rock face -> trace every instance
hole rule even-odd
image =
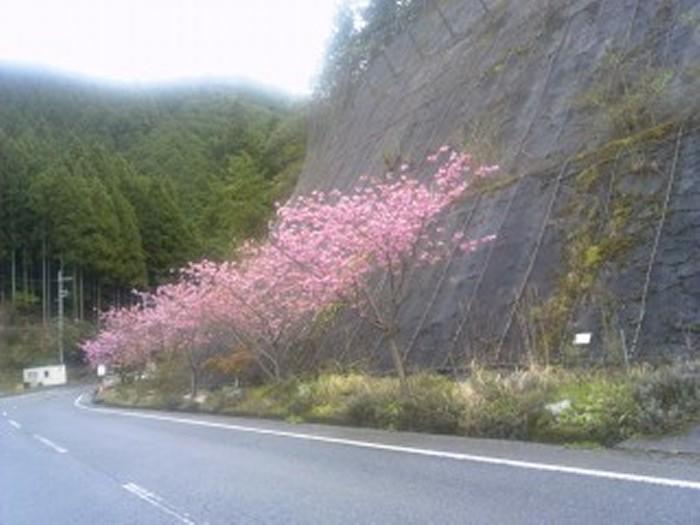
[[[421,173],[425,156],[443,143],[469,151],[481,159],[502,165],[501,179],[475,193],[448,220],[471,237],[497,233],[498,241],[470,256],[456,254],[441,264],[415,273],[410,300],[404,312],[402,342],[411,365],[457,368],[475,357],[494,363],[517,363],[532,359],[567,362],[653,360],[700,353],[700,81],[700,4],[695,0],[487,0],[488,13],[477,0],[427,1],[419,17],[373,58],[360,78],[342,87],[312,115],[309,153],[296,193],[351,186],[364,173],[381,173],[406,161]],[[349,321],[338,332],[348,348],[366,348],[378,337],[367,328]],[[576,331],[593,331],[592,344],[582,348],[570,344]]]

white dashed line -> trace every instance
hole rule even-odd
[[[188,525],[195,525],[195,522],[190,518],[188,514],[179,512],[170,504],[161,497],[134,483],[128,483],[121,486],[126,490],[137,497],[174,518],[181,523]]]
[[[56,444],[50,440],[44,437],[37,434],[33,434],[33,437],[40,442],[51,449],[60,454],[64,454],[68,452],[66,449]]]
[[[163,415],[157,415],[131,411],[89,407],[82,404],[82,394],[73,402],[76,407],[84,410],[121,416],[155,420],[187,425],[221,429],[233,431],[319,442],[360,448],[386,451],[476,463],[547,472],[618,481],[629,482],[700,491],[700,482],[687,480],[658,477],[603,470],[574,467],[563,465],[533,462],[494,457],[401,446],[347,439],[251,427]]]
[[[19,430],[22,428],[22,425],[16,421],[9,418],[8,423],[16,429]]]

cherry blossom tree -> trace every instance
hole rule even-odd
[[[96,338],[84,344],[83,349],[89,362],[95,366],[99,364],[109,364],[113,369],[128,370],[142,368],[157,357],[166,353],[184,356],[190,373],[190,392],[193,397],[197,395],[202,367],[207,359],[222,349],[223,340],[219,336],[216,323],[211,321],[216,318],[210,298],[214,282],[192,272],[192,266],[181,271],[181,277],[177,282],[158,287],[153,294],[139,294],[140,300],[137,304],[120,309],[113,309],[103,316],[103,328]]]
[[[381,331],[387,343],[391,358],[404,390],[407,389],[405,363],[400,347],[401,311],[408,296],[410,271],[417,265],[432,264],[444,259],[450,245],[457,243],[463,251],[470,252],[495,239],[493,235],[468,241],[460,231],[450,238],[443,224],[447,210],[467,193],[473,180],[491,175],[498,167],[479,167],[474,169],[469,155],[452,152],[445,146],[427,160],[438,167],[432,177],[423,183],[409,174],[410,166],[404,165],[398,175],[389,174],[383,179],[362,178],[362,185],[348,194],[315,192],[307,197],[301,197],[278,210],[276,222],[263,249],[264,258],[272,259],[287,268],[287,278],[292,278],[294,310],[318,312],[330,304],[339,302],[348,305],[361,317]]]
[[[462,231],[449,236],[444,224],[447,211],[468,193],[472,181],[492,174],[498,167],[472,167],[472,158],[444,147],[427,159],[435,174],[421,182],[405,164],[398,174],[388,174],[383,178],[362,178],[359,185],[349,192],[314,192],[279,207],[266,240],[244,244],[231,262],[217,263],[205,260],[183,269],[177,282],[159,287],[153,294],[144,294],[139,305],[106,314],[104,331],[83,347],[91,363],[106,361],[124,366],[142,364],[165,350],[186,356],[192,376],[191,393],[196,394],[202,365],[210,356],[242,344],[249,349],[263,372],[272,380],[280,380],[288,371],[289,356],[322,313],[337,305],[344,305],[382,332],[403,390],[407,392],[406,369],[400,346],[401,312],[408,296],[410,272],[417,266],[433,264],[443,259],[453,245],[469,253],[495,238],[491,236],[465,241]]]

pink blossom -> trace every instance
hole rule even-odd
[[[452,151],[424,183],[407,175],[385,179],[361,177],[361,185],[346,193],[314,191],[309,195],[297,197],[277,209],[267,238],[261,241],[246,241],[237,252],[234,261],[216,263],[205,259],[180,269],[178,281],[160,286],[151,293],[141,293],[137,305],[107,312],[103,319],[103,328],[97,336],[82,346],[91,365],[107,363],[120,367],[139,367],[162,353],[173,352],[185,354],[190,363],[198,363],[217,348],[244,344],[251,349],[260,367],[272,377],[278,377],[288,354],[300,338],[310,330],[317,315],[332,305],[345,304],[359,312],[370,312],[378,323],[380,317],[395,318],[394,314],[384,314],[372,306],[372,295],[379,292],[374,284],[377,275],[383,272],[397,276],[413,261],[422,264],[433,264],[443,259],[452,245],[469,253],[496,239],[493,235],[466,241],[461,231],[449,236],[443,222],[446,211],[469,190],[472,179],[496,172],[496,167],[472,167],[471,156]],[[443,145],[438,153],[447,153],[450,149]]]

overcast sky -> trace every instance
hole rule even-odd
[[[327,38],[331,30],[336,0],[0,0],[0,60],[46,66],[108,79],[131,82],[163,81],[207,76],[240,78],[275,87],[294,94],[306,94],[319,68]]]

